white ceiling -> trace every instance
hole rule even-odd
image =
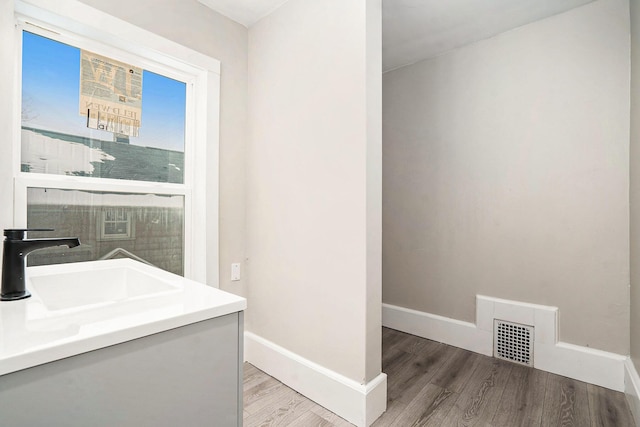
[[[473,42],[484,39],[532,22],[554,15],[593,1],[588,0],[383,0],[383,72],[416,62]]]
[[[458,47],[484,39],[515,28],[568,10],[585,4],[595,0],[383,0],[383,71],[387,71],[428,58]],[[248,27],[284,4],[288,0],[197,0],[224,15]]]
[[[243,25],[249,27],[272,12],[288,0],[197,0],[201,3]]]

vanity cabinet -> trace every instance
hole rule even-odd
[[[242,359],[243,312],[239,311],[209,319],[21,370],[0,376],[0,426],[23,427],[45,426],[50,427],[201,427],[205,426],[232,427],[242,426]]]

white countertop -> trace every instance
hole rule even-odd
[[[236,312],[246,309],[246,299],[129,259],[110,260],[53,265],[27,268],[26,288],[32,291],[32,297],[18,301],[0,302],[0,376],[9,373],[171,329]],[[170,290],[147,296],[142,296],[116,301],[105,301],[77,307],[53,309],[43,301],[46,296],[30,288],[30,281],[42,277],[69,273],[96,274],[101,280],[113,273],[114,269],[130,269],[171,285]]]

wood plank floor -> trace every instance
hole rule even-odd
[[[383,347],[382,360],[383,370],[388,376],[388,398],[387,411],[372,426],[379,427],[433,426],[438,427],[556,427],[634,427],[634,423],[624,394],[545,372],[502,361],[383,327]],[[244,364],[244,427],[264,426],[339,427],[352,425],[249,364]]]

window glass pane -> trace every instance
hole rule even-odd
[[[132,194],[43,188],[27,188],[27,224],[29,228],[54,228],[56,232],[30,232],[28,237],[80,237],[81,245],[74,249],[62,248],[43,249],[33,252],[28,256],[28,266],[94,260],[106,257],[111,258],[127,257],[129,253],[165,270],[182,275],[184,262],[184,196],[180,195]]]
[[[23,31],[22,74],[22,132],[21,171],[30,172],[158,182],[184,183],[186,84],[182,82],[31,33]],[[139,126],[128,126],[135,121]]]

